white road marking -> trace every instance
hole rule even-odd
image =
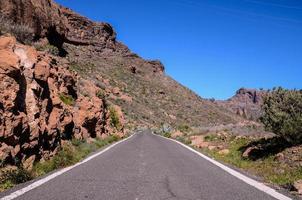
[[[271,196],[279,200],[292,200],[292,199],[286,196],[267,186],[240,173],[230,168],[211,158],[182,143],[176,140],[169,138],[164,137],[160,135],[154,134],[152,131],[152,134],[177,143],[189,150],[197,154],[208,161],[222,169],[232,175],[250,185],[256,188],[261,191],[262,191]]]
[[[6,196],[1,198],[0,200],[12,200],[34,189],[55,178],[67,172],[76,167],[88,162],[89,161],[102,154],[119,144],[128,140],[136,134],[134,134],[128,137],[109,146],[103,150],[95,154],[94,154],[80,162],[74,165],[60,170],[56,172],[31,184]]]

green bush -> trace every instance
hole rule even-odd
[[[163,134],[162,134],[164,137],[171,138],[171,132],[163,132]]]
[[[263,123],[268,131],[271,131],[278,135],[282,137],[287,141],[293,144],[300,143],[302,142],[302,92],[295,90],[289,90],[278,88],[273,90],[265,96],[263,104],[263,109],[264,113],[260,119]]]
[[[62,148],[56,155],[53,159],[53,168],[56,169],[61,168],[72,165],[73,164],[79,161],[80,159],[77,155],[74,147],[70,144],[62,146]]]
[[[55,56],[59,56],[60,52],[60,49],[59,51],[58,47],[48,44],[46,45],[39,45],[35,46],[38,51],[45,51]]]
[[[105,92],[101,89],[96,92],[96,96],[101,99],[105,99]]]
[[[120,123],[119,117],[117,112],[113,106],[110,106],[109,108],[110,118],[110,122],[112,127],[114,127],[119,130],[122,128],[121,121]]]
[[[3,190],[8,189],[17,184],[23,183],[32,179],[34,179],[33,178],[32,174],[28,171],[22,168],[15,168],[17,169],[1,170],[0,174],[0,191]]]
[[[184,133],[188,133],[188,132],[192,131],[190,127],[188,125],[184,124],[180,125],[177,127],[178,130]]]
[[[112,136],[109,136],[104,139],[95,139],[95,141],[91,143],[87,143],[86,141],[77,139],[72,139],[70,144],[65,144],[52,159],[43,162],[39,162],[34,165],[33,173],[36,177],[37,176],[43,175],[57,169],[69,166],[74,164],[78,162],[84,158],[89,154],[95,151],[100,148],[119,140],[120,139],[119,137],[115,135],[110,135]]]
[[[76,147],[80,146],[81,144],[85,143],[85,140],[77,139],[73,138],[71,141],[72,145]]]
[[[177,140],[181,142],[182,143],[187,144],[185,145],[190,145],[191,143],[191,142],[188,138],[179,136],[177,136],[176,139]]]
[[[60,94],[59,97],[62,102],[67,105],[72,106],[74,104],[74,100],[72,96],[63,94]]]
[[[80,72],[84,71],[84,69],[82,65],[78,63],[73,61],[74,62],[70,62],[69,68],[71,68],[69,69],[75,72]]]

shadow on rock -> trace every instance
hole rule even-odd
[[[285,149],[293,146],[292,144],[287,141],[283,138],[276,136],[277,137],[267,138],[263,138],[259,140],[251,142],[248,144],[244,146],[239,149],[242,153],[242,157],[246,159],[255,160],[268,157],[274,155],[275,155],[281,152]]]

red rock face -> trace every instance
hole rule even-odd
[[[261,112],[261,107],[263,100],[263,98],[267,92],[268,91],[262,91],[254,89],[250,89],[240,88],[233,97],[225,101],[216,101],[216,103],[243,117],[249,119],[256,120],[261,116],[262,110]]]
[[[47,37],[48,42],[63,51],[63,43],[84,46],[93,46],[93,51],[99,52],[107,56],[121,55],[124,57],[135,58],[137,66],[144,65],[149,66],[152,71],[160,74],[164,72],[164,67],[160,61],[146,61],[140,58],[129,50],[126,46],[121,43],[116,41],[116,34],[111,25],[107,23],[100,23],[94,22],[78,14],[67,8],[58,5],[51,0],[0,0],[0,11],[1,15],[9,19],[11,19],[17,24],[25,24],[32,28],[33,28],[36,40],[42,41]],[[131,65],[129,70],[135,70]]]
[[[51,32],[55,32],[60,35],[64,36],[68,30],[67,24],[68,24],[66,20],[60,11],[60,7],[51,0],[17,0],[19,1],[11,0],[0,0],[0,6],[1,14],[9,19],[13,20],[16,24],[24,24],[28,25],[33,28],[37,37],[47,37]]]
[[[104,23],[97,23],[75,13],[71,9],[61,7],[62,14],[66,17],[69,29],[66,35],[66,42],[72,43],[78,45],[90,45],[103,46],[103,48],[114,49],[115,47],[116,34],[110,24]]]
[[[75,13],[69,9],[59,6],[51,0],[20,0],[16,1],[12,0],[0,0],[0,7],[1,15],[12,20],[17,24],[25,24],[34,29],[35,37],[39,39],[47,37],[50,43],[56,46],[61,47],[64,42],[80,45],[95,45],[104,48],[111,49],[115,49],[115,43],[116,35],[112,27],[106,23],[95,23]]]
[[[0,37],[0,136],[1,140],[0,153],[0,159],[9,162],[13,162],[17,157],[27,167],[31,167],[35,160],[43,158],[47,158],[55,153],[63,140],[70,140],[72,137],[86,139],[92,137],[102,137],[111,131],[123,136],[123,129],[116,131],[111,130],[115,128],[110,127],[110,119],[105,101],[95,96],[99,88],[90,82],[83,83],[83,90],[90,91],[89,97],[84,96],[78,92],[77,81],[80,78],[66,68],[58,59],[36,51],[33,47],[18,44],[13,37]],[[123,126],[123,122],[122,114],[120,114],[120,121]]]

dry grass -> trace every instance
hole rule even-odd
[[[13,34],[11,35],[15,36],[18,41],[25,44],[29,44],[33,41],[34,35],[34,31],[32,28],[25,24],[17,24],[8,19],[7,19],[2,16],[0,16],[0,35],[9,34]]]

